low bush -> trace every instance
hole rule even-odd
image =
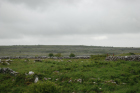
[[[130,55],[135,55],[135,53],[129,52]]]
[[[71,57],[75,57],[75,54],[72,53],[68,56]]]
[[[39,81],[36,83],[32,83],[34,84],[29,85],[28,90],[27,89],[26,93],[61,93],[61,87],[56,85],[56,84],[50,81],[45,81],[43,82]]]

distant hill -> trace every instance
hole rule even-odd
[[[112,53],[116,54],[129,53],[129,52],[136,53],[140,53],[140,48],[126,47],[113,47],[97,46],[92,46],[76,45],[14,45],[10,46],[0,46],[0,56],[48,56],[49,53],[60,53],[64,56],[68,56],[70,53],[74,53],[77,56],[86,56],[100,54],[114,54]]]

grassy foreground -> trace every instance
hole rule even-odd
[[[4,74],[0,73],[0,93],[140,93],[140,62],[128,61],[114,61],[116,62],[110,61],[99,60],[87,59],[65,59],[61,60],[57,59],[45,59],[41,62],[34,62],[34,59],[30,59],[25,62],[25,59],[13,59],[13,62],[10,63],[10,65],[2,64],[0,62],[0,68],[3,68],[8,67],[13,70],[20,73],[16,76],[13,76],[9,74]],[[29,71],[32,71],[36,73],[33,75],[27,75],[26,77],[25,73],[29,73]],[[34,83],[35,76],[38,76],[39,80],[39,82],[38,83]],[[50,92],[44,92],[44,90],[48,91]]]

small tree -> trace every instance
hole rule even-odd
[[[75,57],[75,54],[72,53],[68,56],[71,57]]]
[[[49,57],[52,58],[54,56],[53,53],[49,53]]]
[[[61,53],[57,53],[55,56],[57,57],[61,57],[62,56]]]

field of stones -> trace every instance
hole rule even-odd
[[[63,59],[54,59],[50,58],[44,59],[30,59],[26,58],[18,59],[20,58],[12,59],[1,59],[0,62],[0,93],[140,93],[140,60],[135,60],[140,57],[139,56],[135,56],[135,58],[131,58],[130,56],[118,57],[111,57],[93,56],[95,57],[91,57],[88,59],[81,59],[83,58],[75,59],[69,59],[71,58]],[[134,60],[130,60],[130,59],[134,59]]]

